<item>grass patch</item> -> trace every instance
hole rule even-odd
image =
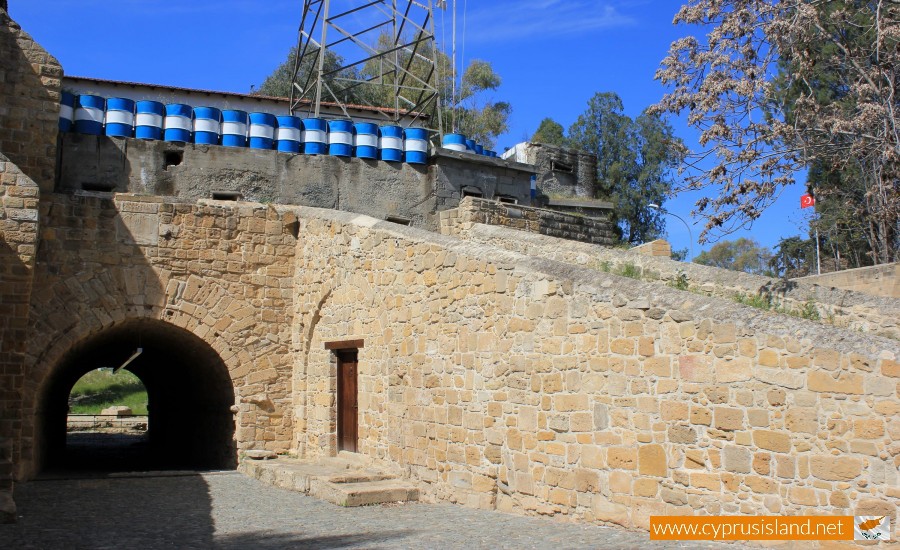
[[[74,414],[99,414],[102,410],[111,406],[126,406],[132,409],[133,414],[146,416],[148,399],[146,389],[138,377],[126,370],[121,370],[114,374],[111,369],[96,369],[86,374],[74,385],[69,397],[69,413]]]
[[[679,271],[675,277],[675,278],[668,282],[669,286],[678,290],[685,291],[689,291],[689,281],[686,273]]]
[[[641,268],[633,264],[629,263],[625,263],[618,269],[618,275],[634,279],[640,280],[642,277]]]
[[[762,310],[769,311],[773,309],[774,305],[770,296],[754,295],[749,295],[742,293],[737,293],[734,298],[735,302]]]
[[[740,293],[734,296],[734,301],[740,304],[745,305],[766,311],[770,311],[791,316],[813,321],[820,321],[821,317],[816,302],[811,299],[804,303],[801,307],[796,309],[774,302],[771,296],[765,295],[748,295]]]

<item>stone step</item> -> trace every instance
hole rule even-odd
[[[418,500],[419,493],[418,488],[410,483],[395,479],[387,479],[346,483],[336,483],[318,479],[312,479],[310,487],[310,496],[345,507],[363,506],[393,502],[405,502]]]
[[[244,474],[271,485],[303,493],[342,506],[359,506],[392,502],[418,501],[418,488],[412,483],[402,480],[398,474],[377,468],[367,461],[354,457],[339,456],[312,461],[282,458],[271,460],[243,460],[238,469]]]

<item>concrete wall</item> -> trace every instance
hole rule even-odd
[[[595,218],[518,205],[467,197],[461,203],[459,208],[441,212],[441,233],[447,235],[455,235],[467,232],[474,224],[482,224],[507,227],[522,232],[538,233],[568,240],[609,246],[618,241],[614,225],[605,218]]]
[[[896,514],[900,496],[895,448],[900,435],[900,343],[740,306],[727,301],[512,252],[484,243],[464,242],[348,214],[301,209],[295,284],[298,358],[294,373],[296,432],[297,451],[307,457],[335,453],[335,368],[328,342],[359,340],[360,453],[402,466],[423,483],[430,498],[528,514],[557,515],[647,529],[650,515],[677,514],[808,515]]]
[[[576,197],[588,199],[595,198],[597,189],[596,172],[597,159],[595,155],[583,151],[544,144],[527,142],[518,144],[502,156],[524,163],[535,165],[537,169],[537,185],[539,192],[552,197]]]
[[[895,298],[900,298],[900,263],[887,264],[846,270],[819,275],[797,278],[796,281],[806,283],[866,293],[871,295]]]
[[[465,189],[479,191],[488,199],[504,194],[526,204],[530,201],[530,167],[500,160],[439,150],[427,166],[353,158],[285,154],[275,151],[163,142],[63,133],[58,189],[65,191],[88,189],[170,196],[186,199],[211,198],[215,192],[233,192],[248,200],[329,208],[361,213],[384,219],[395,217],[411,221],[414,225],[438,230],[437,212],[457,206]]]

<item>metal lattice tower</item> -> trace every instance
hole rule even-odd
[[[430,125],[441,128],[440,97],[436,83],[440,81],[437,46],[435,41],[434,0],[304,0],[293,73],[291,95],[291,113],[305,112],[319,117],[321,102],[335,102],[349,119],[347,105],[360,104],[376,107],[389,107],[383,113],[386,119],[398,124],[405,113],[415,113],[414,119],[429,111],[436,114]],[[371,100],[373,89],[379,96],[384,104],[375,105]],[[445,3],[439,0],[438,9]]]

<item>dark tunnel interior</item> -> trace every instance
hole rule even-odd
[[[55,369],[47,383],[37,411],[39,459],[42,471],[135,471],[185,469],[232,469],[237,465],[234,440],[235,424],[231,408],[234,404],[234,390],[227,368],[216,352],[204,341],[185,330],[156,319],[124,322],[88,339],[68,352]],[[68,398],[74,384],[87,372],[102,367],[120,367],[138,348],[144,351],[125,368],[137,376],[146,388],[148,396],[148,423],[146,435],[81,441],[76,444],[67,435]]]

